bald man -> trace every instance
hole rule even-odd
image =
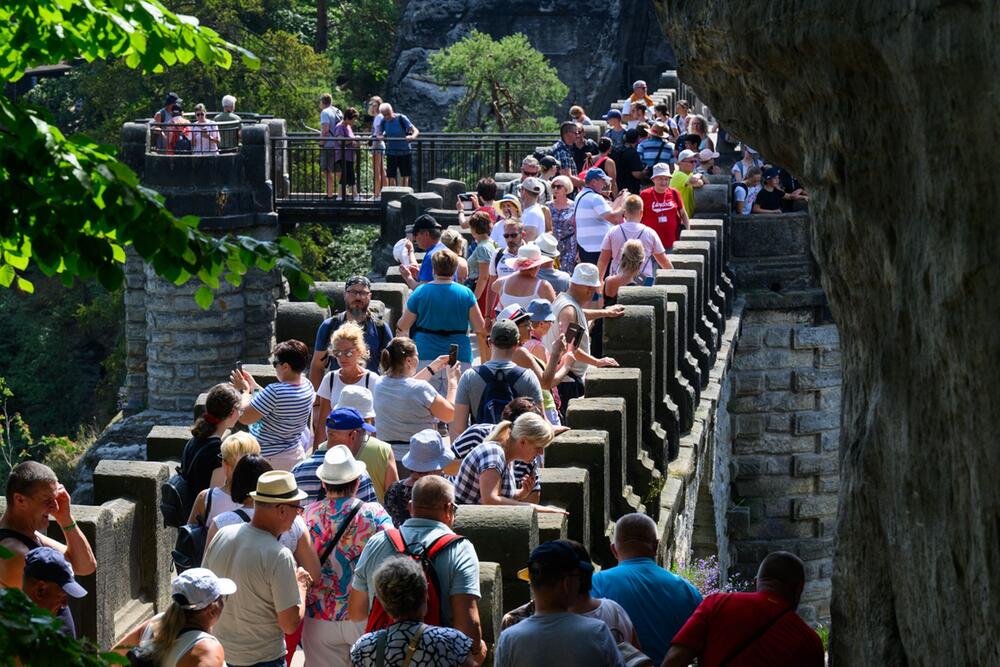
[[[477,602],[480,597],[478,556],[471,542],[464,539],[453,543],[432,559],[432,565],[437,576],[441,601],[441,625],[459,630],[472,639],[473,647],[469,655],[478,666],[486,657],[486,646],[483,640]],[[425,551],[442,536],[451,533],[457,507],[452,483],[442,476],[430,475],[419,479],[413,486],[409,509],[411,517],[400,526],[399,530],[406,545],[420,544]],[[383,561],[398,554],[384,532],[379,532],[368,540],[357,563],[349,590],[348,613],[350,620],[357,622],[367,621],[374,597],[373,575]]]
[[[686,667],[697,656],[700,667],[715,667],[719,665],[768,665],[772,667],[823,667],[824,655],[820,638],[795,612],[803,591],[805,575],[803,562],[795,554],[779,551],[767,555],[758,570],[755,593],[721,593],[708,596],[675,637],[662,667]]]
[[[592,580],[592,597],[610,599],[622,606],[631,618],[643,650],[657,665],[661,662],[670,647],[670,641],[698,606],[702,599],[696,588],[682,578],[657,565],[656,560],[658,542],[655,523],[645,514],[633,513],[621,517],[615,524],[612,545],[612,550],[618,562],[617,566],[594,574]]]

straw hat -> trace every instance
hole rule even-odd
[[[359,478],[366,470],[366,463],[356,460],[347,445],[336,445],[325,452],[323,464],[316,469],[316,476],[324,483],[333,485],[350,483]]]
[[[276,504],[300,501],[306,498],[308,494],[298,488],[294,476],[289,471],[267,471],[258,478],[256,490],[248,494],[257,502]]]

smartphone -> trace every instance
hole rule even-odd
[[[449,353],[448,362],[449,367],[454,366],[457,361],[458,348],[458,344],[451,344]]]
[[[469,192],[464,193],[460,193],[458,196],[462,204],[463,211],[474,211],[474,203],[472,197],[473,193]]]
[[[567,326],[566,337],[566,341],[578,347],[581,341],[583,333],[583,329],[579,324],[570,322]]]
[[[235,366],[237,371],[242,375],[243,370],[243,366],[242,361],[237,361]]]

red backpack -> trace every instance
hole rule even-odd
[[[407,556],[418,562],[422,567],[427,585],[427,610],[423,621],[428,625],[441,626],[441,597],[437,575],[433,567],[433,561],[436,556],[450,546],[467,538],[453,533],[449,533],[441,536],[425,549],[418,543],[419,552],[410,551],[413,545],[407,545],[398,529],[393,528],[384,530],[389,542],[398,554]],[[366,633],[388,627],[393,621],[376,596],[365,629]]]

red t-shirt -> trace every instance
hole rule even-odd
[[[706,597],[671,642],[697,652],[700,667],[715,667],[766,624],[788,608],[789,603],[780,597],[766,592],[716,594]],[[785,615],[764,632],[728,663],[728,667],[824,667],[824,655],[820,638],[795,612]]]
[[[679,210],[683,205],[680,194],[675,188],[669,188],[662,194],[656,193],[654,188],[650,187],[640,192],[644,207],[643,212],[642,223],[653,229],[659,237],[665,249],[670,249],[676,240],[678,228],[680,224]]]

